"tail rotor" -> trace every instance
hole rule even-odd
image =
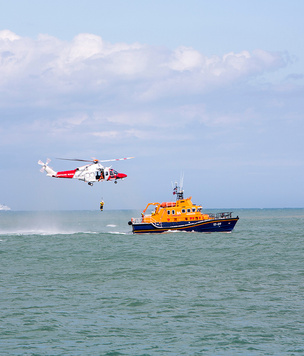
[[[56,172],[51,168],[47,165],[52,161],[48,158],[45,163],[40,160],[39,159],[38,164],[42,166],[42,169],[41,167],[40,172],[42,172],[42,174],[45,170],[46,171],[48,176],[56,176]]]
[[[45,161],[47,162],[45,163],[40,160],[39,159],[38,164],[42,166],[43,167],[39,170],[42,172],[44,172],[45,168],[47,167],[51,160],[49,158]]]

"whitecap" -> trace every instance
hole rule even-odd
[[[108,233],[121,235],[125,235],[128,233],[115,231],[111,231]]]
[[[20,236],[27,235],[25,236],[36,235],[44,236],[51,235],[64,235],[83,234],[94,234],[97,232],[87,231],[72,231],[68,230],[64,231],[60,230],[41,230],[37,229],[39,230],[26,230],[6,231],[2,231],[1,230],[0,235],[13,236]]]

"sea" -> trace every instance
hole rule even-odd
[[[304,209],[234,209],[234,215],[238,215],[240,219],[232,233],[213,233],[177,232],[158,234],[132,234],[128,221],[133,217],[140,217],[140,211],[105,211],[18,212],[14,211],[0,211],[0,355],[62,355],[66,356],[95,355],[113,356],[192,355],[304,355]]]

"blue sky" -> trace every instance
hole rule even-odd
[[[304,103],[303,97],[304,71],[303,19],[304,2],[275,0],[249,2],[240,0],[190,1],[47,1],[12,1],[0,1],[0,175],[1,179],[0,202],[16,210],[97,209],[101,197],[105,200],[107,209],[142,209],[150,201],[172,200],[171,182],[178,180],[183,171],[185,194],[207,208],[257,208],[304,207],[303,181]],[[119,184],[99,183],[91,187],[80,181],[52,179],[40,173],[37,160],[51,158],[50,166],[57,170],[74,169],[78,163],[59,161],[56,157],[89,159],[93,157],[105,159],[134,156],[133,160],[113,163],[113,168],[128,174],[128,178]]]

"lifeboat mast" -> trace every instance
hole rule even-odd
[[[176,201],[179,200],[180,200],[184,199],[184,195],[183,197],[184,190],[182,189],[182,185],[181,183],[179,187],[177,182],[175,182],[175,186],[173,190],[173,195],[176,195]]]

